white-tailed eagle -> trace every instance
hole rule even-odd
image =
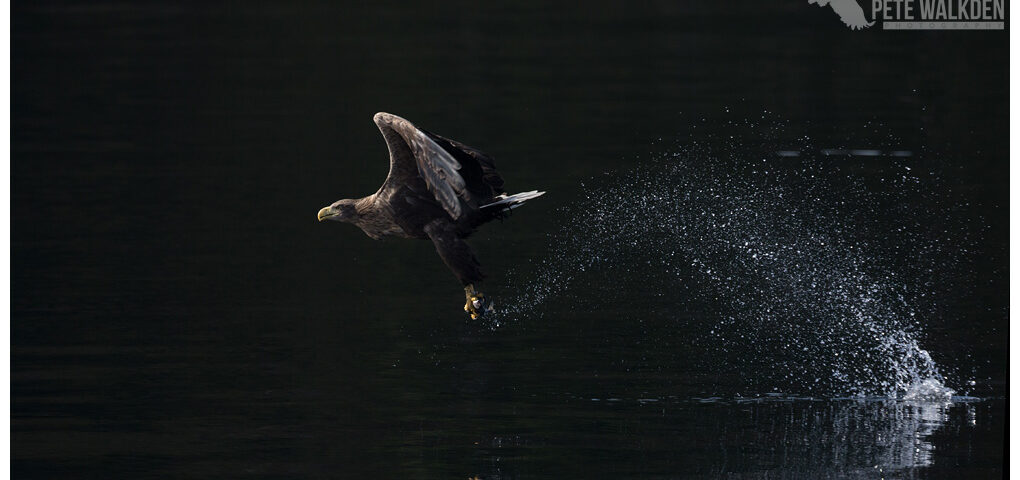
[[[465,240],[480,226],[492,220],[504,218],[511,210],[544,193],[536,190],[507,196],[503,180],[497,171],[492,157],[474,148],[420,129],[405,119],[388,113],[377,113],[373,118],[388,145],[390,160],[389,174],[378,191],[372,195],[358,199],[342,199],[318,211],[318,219],[353,223],[374,239],[390,236],[431,240],[442,259],[464,286],[466,301],[464,308],[474,319],[492,310],[492,305],[476,287],[484,277],[478,260]]]

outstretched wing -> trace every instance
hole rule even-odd
[[[443,137],[430,132],[424,132],[431,138],[455,157],[462,165],[460,173],[467,183],[468,189],[485,201],[491,197],[504,193],[504,181],[496,169],[495,162],[492,156],[475,148],[454,140]]]
[[[383,195],[388,191],[396,190],[405,185],[412,186],[420,175],[428,189],[451,218],[458,219],[462,213],[460,198],[468,198],[469,194],[464,180],[459,172],[461,165],[453,156],[411,123],[403,118],[388,113],[380,112],[373,117],[386,142],[390,155],[390,171],[377,195]]]

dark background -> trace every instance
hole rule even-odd
[[[989,400],[950,411],[942,421],[960,428],[931,435],[939,456],[923,475],[1000,476],[1006,343],[1008,194],[1008,48],[1006,32],[852,32],[830,10],[801,2],[546,2],[302,3],[39,2],[12,5],[12,472],[16,478],[322,477],[503,478],[745,475],[790,477],[874,474],[868,449],[828,457],[812,449],[838,438],[841,406],[700,404],[689,399],[730,394],[729,380],[703,381],[697,372],[636,367],[637,382],[624,365],[639,347],[629,340],[644,331],[609,313],[562,315],[493,332],[462,317],[460,288],[426,242],[372,241],[349,226],[316,223],[315,211],[339,198],[371,194],[386,176],[386,148],[370,117],[384,110],[495,154],[510,190],[543,189],[550,193],[509,222],[485,229],[473,243],[496,285],[505,285],[504,272],[546,252],[546,236],[560,222],[555,210],[580,195],[582,180],[639,165],[677,139],[730,139],[758,155],[810,137],[817,148],[897,148],[917,152],[918,165],[945,178],[945,192],[974,206],[973,286],[926,335],[933,356],[978,385],[949,385]],[[732,121],[763,116],[787,126],[777,138],[744,127],[733,140]],[[625,400],[615,407],[577,399],[615,395]],[[852,429],[866,445],[879,422]],[[850,418],[868,418],[868,406],[849,406]],[[644,408],[647,394],[669,407]],[[821,438],[799,446],[786,437]],[[586,365],[604,374],[594,381]]]

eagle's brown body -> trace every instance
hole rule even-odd
[[[423,238],[422,235],[416,235],[405,230],[397,224],[393,214],[386,204],[380,206],[376,196],[372,195],[361,199],[354,203],[357,215],[349,221],[363,230],[365,234],[374,239],[379,239],[384,237],[393,236],[404,238]]]

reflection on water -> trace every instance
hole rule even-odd
[[[631,452],[618,456],[633,461],[617,471],[622,475],[656,474],[668,478],[772,478],[795,479],[844,478],[924,478],[935,471],[936,452],[943,446],[939,431],[967,437],[977,428],[977,416],[987,414],[988,402],[971,397],[956,397],[944,402],[908,402],[876,397],[856,399],[820,399],[787,397],[777,394],[758,398],[716,399],[574,399],[578,404],[587,401],[600,407],[578,407],[577,415],[627,414],[644,416],[647,423],[626,433],[634,435]],[[550,446],[542,442],[541,435],[500,434],[487,438],[479,448],[487,453],[493,468],[474,472],[488,479],[516,478],[533,463],[538,463],[539,449]],[[725,424],[719,438],[699,440],[690,436],[706,424]],[[708,465],[683,464],[682,459],[698,458],[710,451],[712,460]],[[597,446],[597,439],[590,445],[558,446],[567,451]],[[981,422],[997,421],[985,416]],[[969,451],[979,446],[967,445]],[[614,478],[607,474],[597,478]]]
[[[879,398],[872,399],[808,402],[804,405],[793,405],[788,408],[776,408],[770,405],[763,407],[755,415],[779,415],[783,421],[775,424],[768,436],[771,440],[778,436],[785,439],[779,443],[774,459],[795,457],[810,458],[816,465],[829,467],[819,469],[819,473],[830,472],[837,465],[847,473],[870,475],[875,472],[889,473],[932,465],[934,447],[929,436],[948,422],[951,403],[900,402]],[[961,408],[973,413],[973,406],[961,404]]]

